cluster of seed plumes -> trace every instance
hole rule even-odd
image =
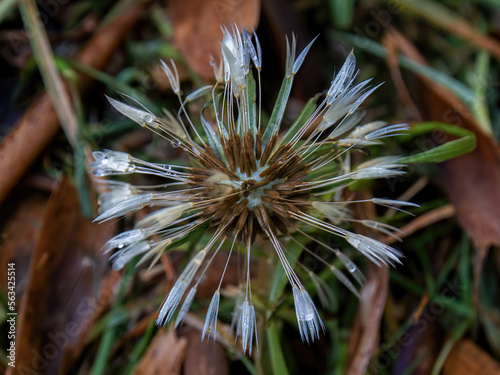
[[[357,223],[396,237],[397,229],[381,222],[352,218],[348,205],[359,201],[342,201],[343,190],[357,180],[398,176],[405,172],[398,156],[388,156],[371,159],[353,166],[351,152],[381,143],[382,138],[397,135],[408,128],[405,124],[388,125],[380,120],[360,125],[363,115],[360,105],[376,87],[369,87],[369,80],[354,84],[357,73],[352,52],[333,79],[327,93],[308,102],[296,120],[285,129],[282,123],[293,81],[312,43],[295,58],[295,38],[288,44],[285,76],[274,107],[266,124],[262,124],[260,91],[262,58],[259,40],[245,31],[223,29],[221,64],[214,64],[216,83],[199,89],[183,98],[175,63],[161,65],[181,103],[177,115],[167,112],[160,118],[139,104],[132,105],[109,98],[113,107],[124,115],[169,141],[173,147],[181,147],[189,157],[190,165],[172,165],[144,161],[125,153],[107,150],[93,153],[95,161],[90,168],[96,176],[120,175],[134,173],[150,174],[165,181],[159,186],[135,186],[119,180],[106,180],[104,190],[99,197],[100,215],[96,220],[103,221],[116,218],[145,207],[156,208],[128,230],[106,242],[115,269],[120,269],[135,257],[156,262],[164,251],[175,250],[175,245],[193,233],[209,233],[208,238],[189,261],[161,306],[157,323],[163,325],[175,318],[176,327],[182,323],[196,294],[197,288],[215,256],[223,249],[228,250],[226,266],[222,269],[220,281],[208,308],[202,338],[215,337],[222,281],[234,249],[243,254],[241,297],[236,299],[233,325],[235,337],[240,337],[243,352],[251,352],[257,341],[257,314],[253,303],[250,272],[252,249],[256,241],[269,241],[283,267],[292,289],[298,325],[302,339],[308,342],[317,338],[323,326],[316,307],[301,281],[303,274],[311,278],[322,304],[329,295],[324,281],[299,260],[292,266],[288,260],[287,245],[293,243],[330,270],[340,282],[357,295],[364,277],[353,261],[337,248],[332,248],[314,232],[323,231],[348,243],[377,265],[386,266],[400,262],[401,252],[369,237],[351,232],[343,224]],[[186,111],[187,102],[207,98],[200,114],[199,125],[195,125]],[[335,256],[342,267],[338,268],[307,247],[308,242]],[[413,204],[396,200],[372,198],[371,203],[399,209]]]

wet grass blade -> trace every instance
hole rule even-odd
[[[473,132],[455,126],[436,122],[425,122],[413,126],[404,137],[411,139],[422,134],[434,131],[440,131],[460,138],[452,140],[428,150],[402,158],[399,162],[402,163],[439,163],[468,153],[475,149],[476,145],[476,138]]]

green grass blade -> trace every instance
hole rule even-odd
[[[289,373],[283,354],[281,346],[280,341],[279,335],[276,327],[275,322],[271,322],[267,330],[267,336],[269,347],[269,355],[273,372],[273,374],[288,375]]]
[[[476,145],[476,138],[473,132],[455,126],[436,122],[426,122],[414,125],[404,137],[408,140],[425,133],[435,131],[440,131],[460,138],[456,139],[445,143],[429,150],[423,151],[417,154],[408,156],[401,159],[399,163],[423,163],[427,162],[434,163],[438,163],[463,155],[475,149]]]
[[[160,113],[160,108],[156,105],[144,95],[130,86],[126,84],[120,82],[114,77],[108,74],[73,60],[65,59],[66,63],[74,69],[91,77],[100,82],[108,87],[108,89],[123,93],[132,97],[136,99],[143,105],[147,108],[154,113]]]
[[[144,334],[141,338],[139,342],[134,348],[131,354],[131,359],[124,373],[127,374],[132,374],[135,368],[144,354],[148,346],[155,331],[155,321],[151,320]]]
[[[351,26],[353,22],[354,4],[354,0],[329,0],[328,4],[329,6],[329,13],[334,25],[339,29],[346,29]]]
[[[165,248],[164,252],[166,252],[170,250],[177,249],[181,246],[187,242],[195,239],[205,233],[208,228],[209,228],[211,221],[212,220],[207,220],[202,224],[195,228],[189,231],[189,233],[185,236],[175,241],[169,245]]]
[[[492,135],[491,119],[490,119],[488,107],[487,96],[488,90],[491,88],[490,83],[488,78],[490,74],[489,65],[490,67],[490,56],[488,52],[483,50],[478,53],[474,71],[469,76],[469,82],[472,86],[476,97],[471,106],[471,109],[478,123],[487,134]]]
[[[292,138],[306,122],[314,112],[317,108],[316,101],[317,97],[311,97],[307,102],[294,122],[286,132],[281,138],[278,143],[277,148],[283,145],[288,143]]]
[[[116,327],[110,322],[106,328],[101,339],[94,363],[91,371],[91,375],[100,375],[106,373],[106,367],[108,363],[108,359],[112,346],[115,341]],[[134,260],[128,264],[121,281],[120,289],[118,293],[111,312],[121,309],[125,293],[126,287],[134,272],[137,260]]]
[[[18,0],[4,0],[0,1],[0,25],[4,19],[9,16],[16,6],[17,6]]]
[[[255,366],[249,358],[245,356],[242,356],[240,359],[243,364],[248,371],[251,375],[258,375],[258,372]]]
[[[277,134],[279,130],[286,106],[290,94],[293,81],[293,76],[289,76],[284,78],[270,118],[265,131],[262,137],[262,151],[273,134]]]
[[[62,128],[71,146],[76,148],[78,129],[77,121],[62,79],[57,70],[52,49],[45,28],[41,21],[37,6],[35,1],[27,0],[21,0],[19,6],[25,29],[30,41],[30,44],[47,92],[51,100],[52,105],[56,113]]]

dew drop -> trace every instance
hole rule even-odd
[[[171,173],[172,167],[169,165],[164,164],[163,166],[162,164],[162,169],[163,169],[165,174],[168,175],[172,174]]]
[[[146,114],[143,119],[147,124],[151,124],[154,120],[153,116],[149,115],[151,114]]]
[[[174,140],[171,142],[171,146],[174,148],[178,148],[180,145],[181,144],[179,140]]]

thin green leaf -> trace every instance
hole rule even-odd
[[[154,320],[151,320],[144,334],[141,338],[139,342],[134,348],[131,354],[131,358],[129,363],[124,373],[127,374],[132,374],[135,368],[144,354],[151,340],[151,338],[155,330],[155,324]]]
[[[329,4],[330,15],[335,26],[339,29],[347,29],[353,24],[354,0],[331,0],[327,3]]]
[[[243,364],[251,375],[258,375],[258,372],[255,366],[249,358],[245,356],[242,356],[240,359]]]
[[[317,97],[316,96],[309,99],[302,109],[300,113],[292,125],[285,134],[280,140],[276,148],[278,148],[282,145],[287,144],[291,139],[306,122],[314,112],[317,108],[316,101]]]
[[[276,327],[275,322],[271,322],[267,330],[267,335],[269,347],[269,355],[273,372],[273,374],[288,375],[289,373],[283,354],[280,342],[280,338]]]
[[[469,76],[469,82],[472,86],[475,94],[475,99],[471,106],[471,109],[478,123],[487,134],[492,134],[492,130],[487,101],[486,96],[491,83],[488,78],[490,74],[489,68],[490,64],[490,56],[488,52],[483,50],[478,53],[474,70]]]
[[[434,163],[438,163],[463,155],[475,149],[476,145],[476,138],[474,133],[459,127],[442,123],[434,122],[427,122],[414,125],[404,137],[412,139],[415,137],[428,132],[439,131],[459,137],[456,139],[420,153],[402,158],[399,162],[402,163],[423,163],[427,162]]]
[[[291,75],[284,78],[270,118],[268,124],[264,133],[262,137],[262,149],[263,151],[267,143],[273,134],[277,134],[279,130],[288,99],[290,94],[293,81],[293,76]]]
[[[78,129],[77,122],[67,91],[65,90],[64,83],[56,68],[54,57],[46,31],[42,22],[35,2],[28,0],[21,0],[19,5],[22,18],[33,52],[34,57],[36,61],[46,89],[63,130],[70,144],[76,148]]]
[[[468,329],[472,323],[473,319],[469,318],[464,320],[457,326],[455,328],[445,342],[436,360],[432,370],[432,375],[436,375],[440,374],[445,361],[452,349],[455,344],[465,333]]]
[[[11,14],[16,6],[17,6],[18,0],[4,0],[0,2],[0,23]]]
[[[110,321],[107,326],[101,339],[94,364],[91,371],[91,375],[100,375],[106,373],[106,367],[108,363],[108,359],[112,346],[115,341],[115,332],[116,326]],[[126,287],[134,272],[137,261],[136,259],[129,263],[126,269],[115,301],[112,308],[111,313],[121,309],[125,293]]]

